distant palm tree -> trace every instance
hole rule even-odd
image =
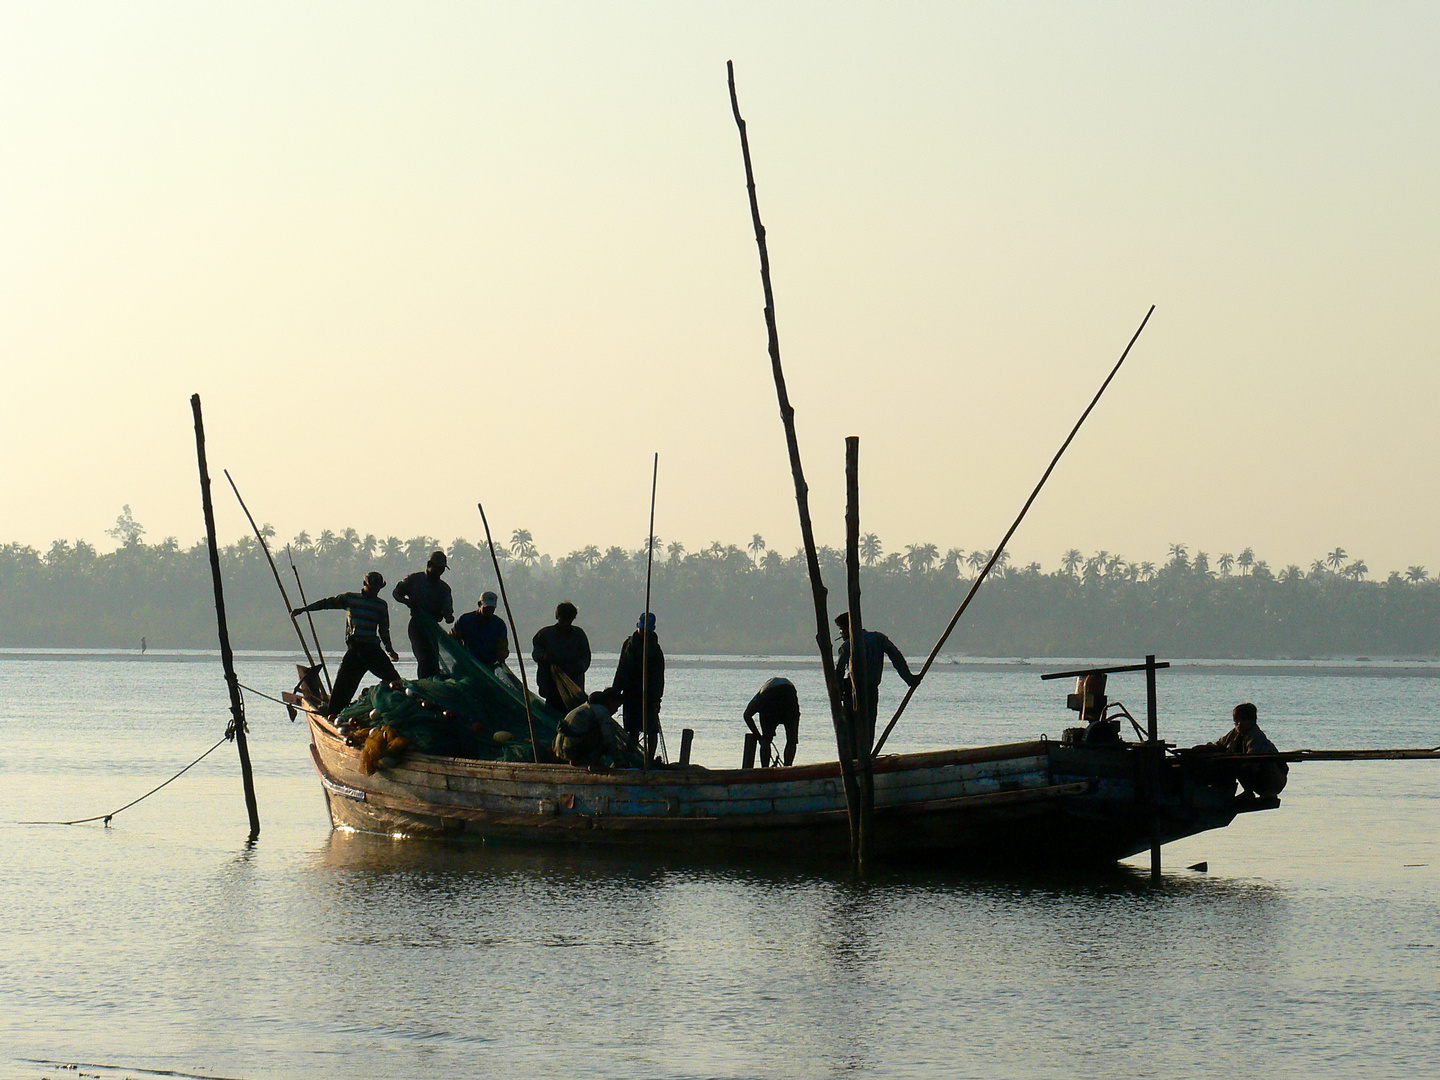
[[[1415,583],[1420,583],[1428,580],[1428,574],[1424,566],[1410,566],[1405,573],[1405,578],[1408,582]]]
[[[1338,573],[1348,557],[1346,550],[1342,547],[1338,547],[1325,556],[1325,561],[1331,569],[1333,571]]]
[[[747,547],[751,554],[752,558],[758,566],[762,554],[766,549],[766,543],[759,533],[753,534],[753,536]]]
[[[307,531],[303,530],[297,534],[292,542],[295,549],[303,551],[309,549],[312,545],[312,541],[310,536]]]
[[[584,547],[576,553],[580,562],[584,564],[587,569],[593,569],[594,565],[601,559],[601,553],[598,547],[592,544]]]
[[[348,554],[352,555],[358,551],[361,539],[357,531],[353,528],[348,528],[343,531],[340,539],[343,546],[343,550]]]
[[[1222,553],[1217,560],[1217,564],[1223,577],[1229,577],[1236,560],[1233,555],[1229,553]]]
[[[1283,583],[1293,583],[1302,580],[1304,576],[1303,572],[1299,566],[1294,564],[1290,564],[1283,570],[1279,576],[1279,580]]]
[[[935,544],[907,544],[906,562],[911,573],[925,573],[929,571],[938,557],[938,548]]]
[[[1197,574],[1204,577],[1212,577],[1213,575],[1209,568],[1209,559],[1208,554],[1203,551],[1199,551],[1196,555],[1193,564],[1194,569]]]
[[[1322,577],[1329,572],[1327,568],[1326,563],[1323,559],[1317,559],[1312,562],[1311,567],[1311,575],[1314,577]]]
[[[905,558],[902,554],[895,552],[885,557],[880,564],[880,568],[883,572],[897,575],[903,573],[906,567]]]
[[[1253,549],[1246,547],[1242,551],[1237,558],[1237,562],[1242,571],[1242,575],[1249,573],[1251,568],[1255,563]]]
[[[881,557],[883,553],[883,546],[878,536],[873,533],[866,533],[860,539],[860,552],[863,565],[867,567],[873,566]]]
[[[366,559],[373,558],[377,549],[378,541],[374,534],[366,534],[359,544],[359,551]]]
[[[1042,572],[1041,564],[1037,561],[1033,561],[1025,566],[1024,573],[1032,575],[1040,575]]]
[[[1139,570],[1140,577],[1142,581],[1149,581],[1153,579],[1156,573],[1156,568],[1152,562],[1147,561],[1141,563]]]
[[[428,554],[437,548],[439,543],[436,539],[422,534],[411,538],[405,541],[403,546],[405,555],[408,559],[418,562],[427,558]]]
[[[959,569],[963,562],[965,554],[962,549],[952,548],[947,550],[944,558],[941,563],[940,569],[947,577],[958,577]]]
[[[1116,554],[1108,557],[1105,562],[1105,572],[1107,576],[1116,575],[1123,566],[1125,561],[1122,556]]]
[[[651,552],[657,553],[663,551],[663,540],[658,536],[648,537],[642,542],[640,550],[643,556],[646,551],[648,545]]]
[[[1139,578],[1141,570],[1140,566],[1133,562],[1127,562],[1125,566],[1125,571],[1124,575],[1127,581],[1134,582]]]
[[[321,532],[315,545],[317,553],[323,557],[329,558],[336,553],[336,535],[330,530],[326,529]]]
[[[527,564],[535,558],[537,554],[532,535],[529,530],[516,528],[513,532],[509,547],[512,554],[523,563]]]
[[[686,550],[683,543],[676,541],[670,543],[667,548],[667,553],[668,557],[671,562],[677,562],[683,559]],[[586,548],[587,552],[594,549]]]
[[[1172,564],[1184,567],[1188,564],[1188,546],[1182,543],[1171,543],[1168,548]]]
[[[1066,551],[1062,558],[1062,566],[1066,574],[1074,577],[1079,569],[1084,564],[1084,555],[1077,549],[1072,548]]]
[[[1344,573],[1357,582],[1363,579],[1368,572],[1368,567],[1361,559],[1356,559],[1350,565],[1345,568]]]
[[[988,561],[989,557],[987,553],[981,550],[977,549],[972,551],[966,558],[966,563],[970,566],[973,571],[978,573]]]

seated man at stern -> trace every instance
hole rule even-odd
[[[1210,782],[1239,782],[1245,790],[1245,797],[1253,799],[1271,799],[1279,795],[1288,782],[1288,765],[1282,759],[1249,763],[1241,761],[1225,762],[1206,762],[1201,777]],[[1202,758],[1213,755],[1272,755],[1280,753],[1258,726],[1258,713],[1254,703],[1242,703],[1233,709],[1233,728],[1218,740],[1191,748],[1188,753]]]

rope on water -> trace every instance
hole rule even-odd
[[[137,804],[160,790],[181,776],[234,736],[232,730],[227,729],[226,734],[198,757],[156,787],[121,807],[107,814],[68,821],[23,821],[16,823],[23,825],[75,825],[97,821],[103,821],[107,829],[113,817]]]

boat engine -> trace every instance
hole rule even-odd
[[[1105,715],[1108,699],[1105,693],[1107,676],[1105,672],[1090,672],[1077,678],[1075,691],[1067,696],[1067,707],[1079,713],[1082,726],[1064,729],[1061,743],[1073,746],[1117,746],[1121,744],[1119,719],[1107,719]]]

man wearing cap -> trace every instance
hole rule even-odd
[[[655,617],[653,613],[643,613],[637,623],[637,630],[622,644],[616,675],[612,685],[623,692],[623,727],[638,741],[643,728],[646,732],[645,753],[653,759],[659,734],[659,710],[664,688],[664,656],[655,633]]]
[[[564,715],[584,702],[584,678],[591,661],[591,651],[585,631],[573,624],[579,612],[573,603],[566,601],[558,605],[555,611],[556,623],[538,630],[532,640],[532,658],[537,666],[536,671],[537,690],[546,703]],[[574,687],[562,686],[567,679]],[[578,693],[579,700],[573,700]]]
[[[292,610],[292,618],[313,610],[346,610],[346,651],[335,678],[327,715],[334,716],[348,706],[363,674],[368,672],[387,682],[400,680],[393,662],[400,659],[390,640],[388,606],[379,593],[386,583],[379,571],[371,571],[365,576],[360,593],[349,592],[322,599]]]
[[[450,586],[440,579],[448,565],[445,552],[437,550],[430,555],[425,570],[408,575],[399,582],[393,592],[394,599],[410,608],[411,616],[407,629],[413,652],[417,661],[417,679],[435,677],[440,672],[438,649],[416,617],[420,612],[437,621],[454,622],[453,601]]]
[[[477,603],[477,610],[465,613],[455,622],[454,635],[479,663],[491,667],[500,663],[508,657],[509,651],[506,623],[494,613],[499,597],[492,591],[485,591]]]

